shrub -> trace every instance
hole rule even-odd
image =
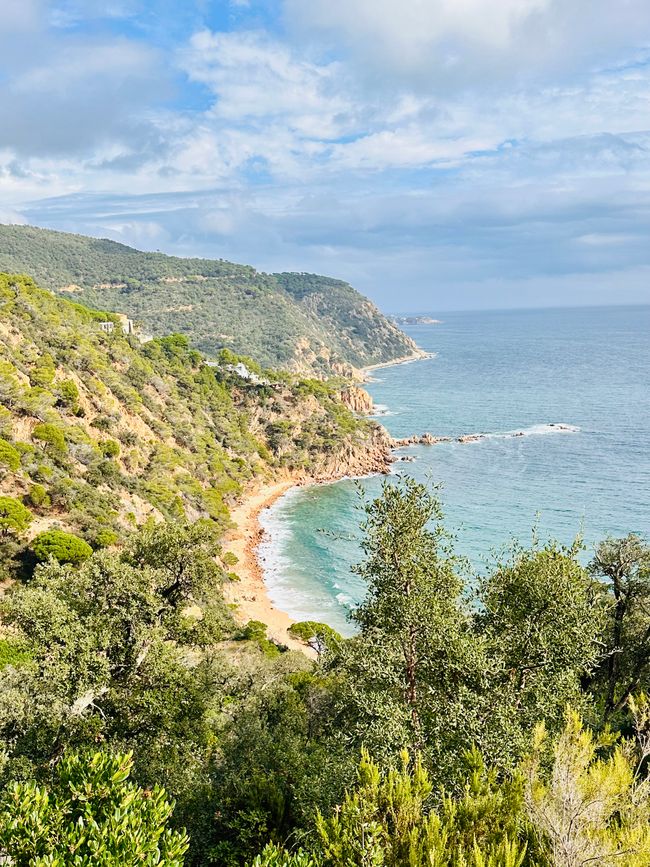
[[[10,443],[3,439],[0,439],[0,466],[4,466],[9,468],[13,473],[20,468],[20,454]]]
[[[107,865],[159,865],[163,867],[182,867],[184,854],[189,845],[186,834],[166,827],[174,805],[167,800],[166,791],[157,785],[145,791],[129,780],[133,764],[132,754],[111,755],[99,752],[89,756],[66,755],[57,768],[57,778],[52,791],[39,787],[35,781],[10,783],[0,801],[0,849],[13,865]]]
[[[120,451],[120,447],[118,442],[114,440],[107,440],[100,443],[99,446],[102,452],[105,457],[115,457],[119,455]]]
[[[95,535],[94,539],[91,540],[97,548],[109,547],[117,544],[119,540],[119,536],[117,532],[107,529],[102,529]]]
[[[6,496],[0,496],[0,534],[6,536],[11,533],[21,533],[27,529],[33,518],[32,513],[17,499]]]
[[[280,646],[267,638],[267,626],[262,621],[250,620],[234,636],[236,640],[248,640],[256,643],[267,657],[274,657],[287,650],[287,646]]]
[[[59,402],[65,406],[76,408],[79,400],[79,391],[74,381],[70,380],[63,380],[58,385]]]
[[[5,639],[0,639],[0,671],[9,665],[16,667],[26,664],[30,660],[31,656],[24,646],[15,640]]]
[[[34,483],[30,488],[28,494],[28,499],[32,506],[48,509],[51,504],[52,503],[46,488],[42,485],[38,483]]]
[[[82,539],[72,534],[59,530],[53,529],[41,533],[33,540],[32,547],[37,560],[42,562],[48,560],[50,556],[62,564],[68,563],[78,565],[92,555],[92,548]]]
[[[32,432],[32,438],[45,444],[46,447],[50,447],[53,452],[57,454],[65,454],[66,450],[66,442],[63,432],[57,425],[50,423],[39,423],[34,428]]]

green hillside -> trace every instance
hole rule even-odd
[[[0,226],[0,271],[31,274],[42,287],[69,295],[89,306],[125,313],[155,337],[177,332],[187,335],[193,346],[211,355],[224,348],[253,357],[265,366],[281,367],[305,373],[349,373],[352,369],[393,360],[416,351],[415,343],[370,302],[343,281],[305,274],[271,275],[257,272],[254,268],[217,259],[188,259],[141,252],[115,242],[24,226]]]
[[[117,316],[94,311],[38,288],[28,277],[0,275],[0,495],[19,496],[35,515],[32,531],[56,524],[79,534],[95,548],[109,543],[149,516],[171,520],[209,518],[222,528],[228,523],[228,506],[252,477],[280,471],[326,474],[328,460],[340,460],[340,454],[365,453],[380,428],[373,423],[357,419],[340,400],[341,383],[301,380],[287,373],[263,372],[249,361],[261,378],[257,383],[233,372],[233,358],[224,352],[223,363],[211,367],[181,334],[155,339],[143,345],[133,336],[125,336]],[[111,334],[101,330],[102,321],[114,325]]]

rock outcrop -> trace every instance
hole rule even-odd
[[[349,409],[358,414],[369,414],[373,412],[374,408],[373,400],[369,393],[359,386],[352,385],[341,391],[341,400]]]
[[[363,476],[377,473],[388,474],[394,458],[392,451],[392,439],[384,428],[377,423],[362,439],[351,439],[345,442],[342,447],[337,450],[336,454],[324,458],[317,463],[310,475],[313,480],[319,482],[336,480],[348,476]]]
[[[414,435],[410,437],[402,438],[393,440],[393,448],[400,448],[415,445],[435,445],[444,442],[451,442],[453,438],[445,436],[441,437],[427,432],[420,435]]]

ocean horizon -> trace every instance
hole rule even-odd
[[[374,371],[366,387],[375,401],[375,416],[395,438],[427,433],[453,438],[451,442],[400,449],[393,470],[437,486],[457,553],[468,559],[468,580],[490,568],[517,541],[527,546],[535,536],[569,545],[580,535],[583,541],[582,560],[587,563],[599,539],[634,532],[647,537],[650,492],[650,305],[530,308],[516,310],[412,312],[394,315],[436,317],[440,324],[404,326],[406,331],[431,357]],[[362,557],[359,545],[360,498],[378,494],[383,478],[378,476],[293,489],[260,516],[266,535],[258,551],[271,602],[297,620],[316,619],[350,635],[349,610],[363,598],[365,587],[351,567]],[[478,441],[458,443],[458,436],[480,434]]]

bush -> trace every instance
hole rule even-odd
[[[21,461],[19,452],[8,442],[4,439],[0,439],[0,466],[4,466],[9,468],[13,472],[19,469]]]
[[[182,867],[184,854],[189,845],[186,834],[166,827],[174,806],[159,785],[145,791],[129,780],[133,764],[132,754],[111,755],[99,752],[87,757],[66,755],[57,767],[57,780],[53,790],[39,787],[35,781],[10,783],[0,800],[0,849],[13,865],[51,865],[55,867],[66,865],[159,865],[163,867]]]
[[[14,640],[4,639],[0,639],[0,671],[9,665],[16,667],[26,664],[30,660],[31,656],[22,644]]]
[[[37,560],[44,562],[51,556],[61,564],[69,563],[77,566],[92,555],[92,548],[82,539],[72,534],[59,530],[53,529],[40,534],[33,540],[32,547]]]
[[[100,443],[99,446],[102,452],[105,457],[115,457],[119,455],[120,451],[120,447],[118,442],[114,440],[107,440]]]
[[[63,432],[57,425],[50,423],[39,423],[34,428],[32,432],[32,438],[42,442],[47,446],[51,447],[52,451],[58,454],[65,454],[66,450],[66,442]]]
[[[30,488],[28,494],[28,499],[32,506],[48,509],[51,504],[52,503],[46,488],[42,485],[38,483],[34,483]]]
[[[59,400],[61,404],[69,407],[76,408],[79,400],[79,391],[74,381],[70,380],[63,380],[58,385]]]
[[[266,656],[272,658],[289,649],[285,646],[279,646],[274,641],[267,639],[267,625],[260,621],[250,620],[235,634],[235,640],[247,640],[255,642],[261,649]]]
[[[11,533],[21,533],[27,529],[33,518],[32,513],[17,499],[5,496],[0,496],[0,534],[5,536]]]

